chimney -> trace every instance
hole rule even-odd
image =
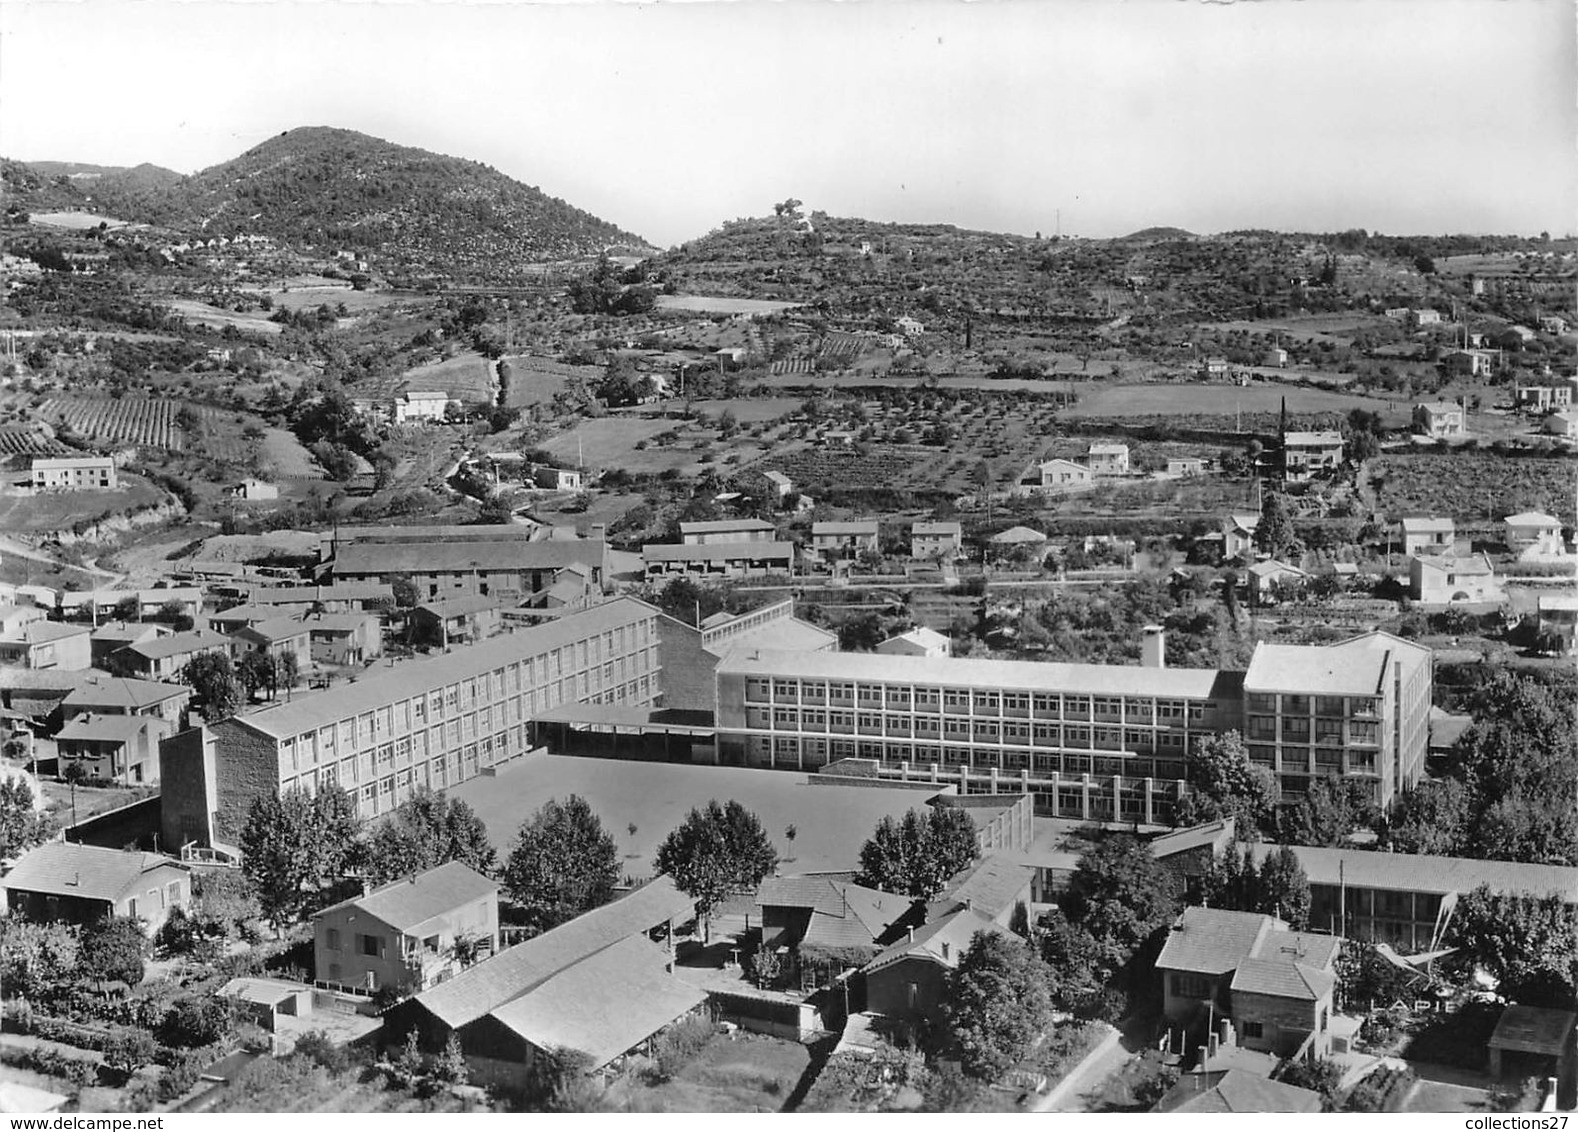
[[[908,942],[913,943],[914,939],[914,929],[912,925],[907,929],[908,933]]]
[[[595,541],[604,541],[606,538],[606,523],[592,523],[589,528],[589,539]]]
[[[1142,627],[1142,649],[1141,666],[1149,668],[1166,668],[1165,649],[1165,630],[1161,625],[1152,624]]]
[[[946,962],[950,960],[950,944],[945,940],[941,945],[941,951],[943,960]]]

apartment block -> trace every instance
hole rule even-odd
[[[1428,747],[1428,720],[1433,678],[1431,650],[1384,633],[1373,632],[1343,642],[1321,647],[1258,644],[1244,679],[1244,733],[1252,761],[1277,772],[1283,802],[1301,799],[1313,778],[1334,775],[1369,785],[1372,801],[1383,807],[1420,779]]]
[[[179,734],[161,744],[163,829],[167,845],[234,846],[252,801],[265,793],[338,784],[352,793],[363,818],[389,812],[421,786],[441,789],[478,776],[528,750],[528,723],[539,714],[571,702],[650,707],[659,695],[658,611],[634,599],[620,598],[543,625],[454,650],[444,655],[369,672],[356,682]]]

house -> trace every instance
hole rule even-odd
[[[665,875],[648,884],[557,927],[505,949],[389,1009],[384,1018],[388,1033],[415,1031],[424,1050],[441,1051],[451,1035],[457,1037],[477,1082],[515,1079],[528,1069],[536,1054],[525,1046],[548,1038],[539,1031],[529,1031],[530,1020],[513,1010],[503,1020],[494,1015],[599,955],[600,961],[581,969],[536,1002],[544,1019],[563,1026],[569,1013],[579,1013],[585,1025],[624,1027],[623,1035],[644,1028],[648,998],[667,1004],[677,988],[665,978],[666,950],[652,945],[646,937],[655,930],[667,930],[694,917],[694,903]],[[689,1011],[685,1007],[613,1054],[633,1047],[663,1025]],[[705,996],[694,990],[687,1001],[698,1004]],[[630,983],[632,973],[640,976],[638,986]]]
[[[1383,312],[1383,316],[1389,319],[1400,321],[1407,321],[1409,314],[1409,309],[1406,307],[1397,307],[1393,308],[1386,308]]]
[[[1289,358],[1288,351],[1280,347],[1273,347],[1266,351],[1262,364],[1278,368],[1286,368]]]
[[[963,909],[973,911],[1001,927],[1012,928],[1017,918],[1028,924],[1038,868],[1032,864],[994,853],[983,857],[953,880],[928,906],[926,919],[930,920]]]
[[[447,393],[439,391],[406,391],[394,399],[390,406],[395,424],[405,424],[417,421],[441,421],[445,419],[450,398]]]
[[[933,522],[917,522],[912,525],[911,538],[911,558],[918,561],[951,562],[962,555],[962,525],[956,521],[937,521]]]
[[[1431,308],[1419,308],[1410,311],[1410,322],[1416,329],[1439,324],[1443,321],[1439,311]]]
[[[82,457],[36,457],[32,459],[30,482],[34,490],[115,490],[118,486],[118,478],[113,458],[108,456],[86,456]]]
[[[305,1017],[312,1014],[314,1002],[314,989],[306,984],[261,976],[241,976],[231,979],[215,992],[215,996],[229,1001],[239,1016],[271,1033],[278,1031],[280,1017]]]
[[[368,538],[336,546],[332,569],[336,583],[349,582],[393,584],[393,578],[404,576],[416,586],[420,596],[427,599],[475,594],[494,595],[516,603],[554,584],[560,570],[571,565],[585,565],[591,572],[591,584],[599,588],[607,576],[607,543],[600,538],[531,540],[528,527],[505,524],[519,533],[513,537],[487,533],[477,537],[468,532],[490,530],[486,527],[454,528],[455,534],[442,533],[447,528],[426,528],[434,533],[419,539],[392,538],[387,541]]]
[[[1044,547],[1049,538],[1043,533],[1024,526],[1018,525],[991,536],[987,542],[998,548],[1007,549],[1019,546]]]
[[[1229,1019],[1242,1047],[1288,1056],[1314,1035],[1311,1052],[1320,1057],[1329,1053],[1335,965],[1342,940],[1339,936],[1296,931],[1270,915],[1187,906],[1168,935],[1154,966],[1162,978],[1164,1012],[1169,1019],[1187,1025],[1213,1016]]]
[[[722,658],[739,649],[787,649],[809,653],[837,651],[838,641],[836,634],[795,617],[792,597],[738,613],[718,612],[694,626],[667,615],[658,618],[658,655],[663,676],[662,707],[712,712],[717,708],[715,669]]]
[[[1498,603],[1506,599],[1488,557],[1482,553],[1475,555],[1417,555],[1409,561],[1409,592],[1412,600],[1423,605],[1445,605],[1463,603]]]
[[[951,638],[925,626],[921,626],[881,642],[875,650],[878,654],[895,655],[943,657],[951,656]]]
[[[1573,653],[1578,645],[1578,594],[1540,594],[1537,599],[1537,610],[1540,635],[1554,637],[1560,641],[1562,651],[1567,654]]]
[[[174,632],[169,626],[156,622],[133,622],[115,621],[98,626],[90,633],[90,651],[92,667],[108,669],[110,656],[120,648],[170,635]]]
[[[501,632],[502,618],[499,600],[491,597],[473,595],[428,602],[417,606],[411,613],[411,622],[414,639],[419,643],[427,643],[448,649],[452,644],[475,643]]]
[[[1205,471],[1205,460],[1201,458],[1169,458],[1166,467],[1166,473],[1171,476],[1187,477],[1203,475]]]
[[[979,932],[999,934],[1014,938],[1008,930],[966,906],[931,920],[883,950],[862,969],[866,980],[867,1010],[894,1018],[917,1021],[938,1019],[947,993],[947,979]]]
[[[850,965],[849,952],[855,953],[854,963],[869,961],[903,932],[902,925],[918,911],[910,898],[852,884],[842,875],[813,874],[771,877],[762,882],[755,899],[760,908],[763,946],[794,948],[803,962],[813,962],[820,956],[838,955],[842,965]]]
[[[924,324],[911,316],[902,316],[894,320],[894,327],[900,333],[910,337],[919,335],[925,332]]]
[[[1453,402],[1430,402],[1417,404],[1413,411],[1413,422],[1415,433],[1435,439],[1451,439],[1466,436],[1466,415],[1463,406]]]
[[[1309,580],[1309,574],[1301,568],[1275,560],[1265,560],[1247,567],[1245,580],[1255,596],[1262,599],[1274,596],[1281,590],[1288,587],[1301,586]]]
[[[1399,521],[1404,554],[1441,553],[1449,552],[1455,544],[1455,523],[1451,517],[1407,517]]]
[[[871,520],[813,522],[811,534],[811,549],[815,556],[823,560],[842,560],[853,559],[864,553],[875,554],[879,552],[879,531],[878,520]]]
[[[1566,334],[1569,324],[1564,318],[1554,315],[1543,315],[1538,320],[1539,329],[1543,332],[1554,335]]]
[[[311,652],[310,632],[304,622],[292,618],[279,617],[245,626],[230,635],[232,659],[238,662],[251,653],[260,653],[271,659],[281,659],[287,654],[293,655],[299,667],[304,668],[310,662]]]
[[[48,842],[27,852],[1,881],[11,913],[33,921],[89,924],[111,915],[139,918],[150,935],[160,928],[173,908],[191,906],[190,874],[184,866],[161,854],[122,851],[66,842]]]
[[[227,488],[226,494],[229,499],[248,502],[277,501],[279,497],[279,489],[276,485],[253,478],[247,478]]]
[[[1316,432],[1289,432],[1284,439],[1284,475],[1289,481],[1298,482],[1308,481],[1318,475],[1335,471],[1343,459],[1344,446],[1341,433],[1333,431]]]
[[[68,617],[102,615],[104,611],[113,610],[124,604],[136,610],[136,616],[143,618],[158,617],[167,607],[171,611],[195,618],[204,611],[204,593],[198,586],[169,587],[163,586],[148,589],[130,590],[109,589],[93,591],[68,591],[61,594],[58,606],[62,613]]]
[[[1077,462],[1061,458],[1053,458],[1038,464],[1039,485],[1042,489],[1053,488],[1063,488],[1091,484],[1093,474],[1092,469]]]
[[[754,542],[770,542],[776,539],[776,527],[770,522],[756,518],[680,522],[680,528],[682,545],[713,545],[725,543]]]
[[[468,965],[462,961],[470,955],[488,955],[498,951],[498,884],[456,860],[421,873],[403,878],[324,909],[313,916],[315,979],[363,993],[391,987],[406,993],[419,992],[448,979]]]
[[[376,615],[365,613],[316,613],[301,619],[309,634],[311,660],[315,663],[338,665],[360,665],[383,654],[382,622]]]
[[[111,670],[117,674],[147,680],[168,681],[178,677],[187,662],[197,656],[215,652],[230,655],[232,639],[203,628],[128,645],[115,651],[110,658]]]
[[[1453,376],[1480,377],[1488,377],[1493,374],[1495,367],[1495,352],[1479,349],[1471,348],[1451,351],[1442,356],[1442,364],[1446,373]]]
[[[1198,376],[1206,380],[1227,378],[1230,367],[1229,362],[1224,358],[1217,357],[1215,358],[1208,358],[1199,366]]]
[[[1573,387],[1569,384],[1556,385],[1518,386],[1515,390],[1514,395],[1515,407],[1524,412],[1542,414],[1557,410],[1571,409],[1573,402]]]
[[[770,492],[776,500],[782,500],[794,491],[793,481],[780,471],[769,470],[761,473],[761,479],[765,481]]]
[[[91,627],[41,620],[31,620],[13,633],[0,639],[0,665],[14,665],[31,669],[83,670],[91,667]]]
[[[545,465],[538,465],[533,472],[534,484],[540,488],[557,491],[580,491],[583,487],[583,474],[581,470],[564,468]]]
[[[1186,896],[1196,895],[1200,886],[1224,853],[1235,846],[1236,823],[1234,818],[1229,817],[1160,834],[1148,842],[1153,858],[1166,865],[1184,880]]]
[[[1235,559],[1247,554],[1252,554],[1255,548],[1255,536],[1260,520],[1259,513],[1232,513],[1223,519],[1222,530],[1224,559]]]
[[[80,715],[91,714],[107,716],[144,716],[162,719],[175,728],[183,727],[192,690],[184,685],[117,677],[89,669],[83,672],[61,702],[62,717],[68,721]]]
[[[256,586],[248,591],[246,599],[253,606],[273,607],[275,615],[303,613],[315,610],[330,613],[341,613],[362,611],[375,612],[395,604],[391,585],[374,582],[340,582],[326,585]]]
[[[794,543],[754,541],[712,545],[647,544],[642,548],[642,556],[645,576],[652,580],[675,576],[709,577],[720,578],[793,573]]]
[[[1119,443],[1098,443],[1090,444],[1086,461],[1092,475],[1128,475],[1130,470],[1130,455],[1128,445]]]
[[[1547,434],[1556,436],[1571,440],[1578,439],[1578,413],[1570,411],[1555,412],[1547,417],[1543,423],[1543,431]]]
[[[36,621],[47,620],[47,611],[35,605],[0,605],[0,638],[10,637],[20,633],[26,625]]]
[[[73,763],[81,766],[91,780],[127,786],[156,782],[159,778],[159,742],[174,732],[175,725],[161,717],[129,714],[101,715],[85,713],[69,719],[55,737],[62,770]]]
[[[1561,521],[1555,517],[1541,512],[1524,512],[1504,518],[1506,544],[1511,550],[1555,554],[1561,553],[1563,544]]]
[[[294,619],[305,615],[312,606],[305,603],[290,603],[277,605],[257,604],[242,604],[208,615],[208,626],[215,631],[229,635],[242,628],[263,623],[284,617]]]
[[[1245,1069],[1233,1068],[1222,1072],[1209,1074],[1205,1080],[1188,1077],[1178,1082],[1158,1103],[1155,1112],[1205,1114],[1316,1113],[1323,1111],[1322,1095],[1317,1091],[1284,1083]]]

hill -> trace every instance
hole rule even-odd
[[[1199,238],[1196,234],[1180,228],[1172,227],[1149,227],[1119,238],[1120,242],[1153,242],[1194,239]]]
[[[285,132],[228,161],[163,185],[119,173],[80,183],[83,193],[97,210],[175,230],[212,235],[258,234],[327,252],[348,251],[368,260],[375,270],[396,276],[503,280],[517,274],[526,263],[595,254],[610,247],[647,248],[643,239],[482,164],[395,144],[352,131],[311,126]]]

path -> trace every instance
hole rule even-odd
[[[1129,1049],[1120,1031],[1113,1029],[1101,1042],[1050,1091],[1034,1103],[1033,1112],[1088,1112],[1091,1098],[1100,1096],[1105,1081],[1121,1071],[1126,1064],[1138,1055],[1137,1051]]]
[[[0,553],[43,563],[55,567],[68,566],[87,573],[96,574],[113,581],[118,581],[123,576],[94,565],[84,564],[65,563],[54,557],[9,538],[0,537]]]

